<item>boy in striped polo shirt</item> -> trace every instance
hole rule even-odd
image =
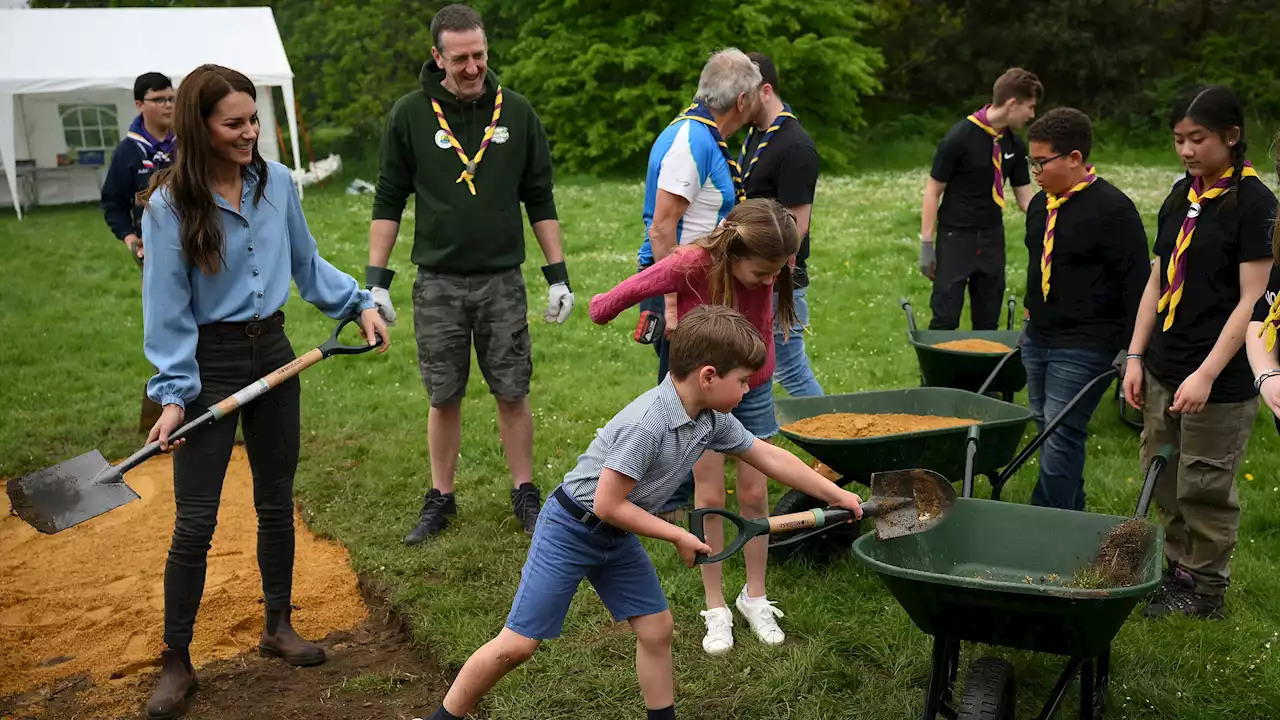
[[[559,636],[571,601],[583,577],[590,581],[616,622],[628,621],[637,635],[637,673],[649,720],[675,718],[671,650],[673,620],[654,568],[637,535],[672,542],[686,566],[693,567],[696,554],[710,554],[710,548],[690,532],[655,516],[706,449],[733,455],[779,481],[834,506],[848,508],[861,518],[859,497],[834,485],[787,451],[752,436],[730,412],[747,392],[747,379],[766,362],[766,348],[757,331],[741,313],[720,305],[703,305],[687,313],[670,336],[670,370],[663,382],[634,400],[601,429],[541,511],[510,614],[502,631],[469,658],[431,720],[463,718],[499,679],[533,655],[541,641]]]

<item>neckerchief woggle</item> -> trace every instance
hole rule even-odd
[[[738,204],[746,199],[741,174],[741,168],[738,162],[731,156],[728,146],[722,136],[712,113],[702,103],[694,102],[683,113],[672,121],[669,126],[684,120],[692,120],[706,125],[709,129],[713,138],[719,146],[729,168],[735,192],[735,200]]]
[[[1046,208],[1048,212],[1042,247],[1042,254],[1040,262],[1040,267],[1042,275],[1041,286],[1043,297],[1046,302],[1049,294],[1056,223],[1059,209],[1073,196],[1091,185],[1098,178],[1093,165],[1087,165],[1086,170],[1087,174],[1085,178],[1060,196],[1046,192]]]
[[[1003,131],[998,131],[988,123],[987,115],[991,105],[987,104],[966,118],[982,129],[993,138],[992,154],[994,169],[992,196],[995,203],[1001,209],[1005,208],[1004,189],[1004,180],[1002,166],[1000,142],[1004,135]]]
[[[486,150],[492,139],[499,120],[503,101],[502,94],[502,87],[498,85],[496,91],[494,109],[490,124],[485,130],[480,147],[473,159],[469,158],[449,126],[439,103],[435,98],[431,99],[432,106],[441,129],[445,134],[450,144],[455,150],[464,166],[464,170],[455,183],[465,182],[472,195],[476,195],[476,190],[473,181],[479,164]]]
[[[746,153],[757,130],[753,125],[749,127],[746,137],[741,147],[737,162],[742,170],[742,181],[744,185],[751,174],[755,165],[759,160],[763,150],[769,143],[775,132],[780,129],[787,118],[798,119],[792,112],[790,106],[784,103],[782,112],[773,120],[772,124],[768,127],[749,162],[746,159]]]
[[[1186,253],[1191,243],[1193,234],[1204,203],[1222,195],[1228,191],[1234,171],[1233,166],[1209,189],[1203,190],[1203,177],[1196,177],[1189,187],[1187,197],[1190,204],[1176,240],[1173,256],[1170,260],[1167,272],[1168,285],[1165,289],[1159,301],[1158,312],[1162,312],[1167,308],[1168,312],[1162,327],[1162,331],[1167,331],[1174,322],[1176,309],[1182,297],[1185,287],[1187,258]],[[1259,176],[1246,160],[1240,178]]]

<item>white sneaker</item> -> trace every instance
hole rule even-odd
[[[733,623],[731,611],[725,606],[699,612],[705,619],[707,630],[702,643],[705,652],[713,656],[725,654],[732,648],[734,642],[732,631]]]
[[[765,598],[753,598],[748,601],[745,585],[735,603],[738,610],[747,620],[751,628],[759,639],[767,645],[780,645],[785,639],[785,635],[778,625],[775,618],[784,616],[783,612],[776,607],[774,602],[769,601]]]

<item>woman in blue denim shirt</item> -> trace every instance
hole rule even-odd
[[[299,451],[299,381],[291,378],[234,414],[231,422],[218,422],[192,437],[171,444],[168,439],[188,415],[197,416],[224,397],[294,359],[281,311],[295,282],[302,297],[334,319],[358,314],[362,333],[371,345],[381,336],[386,351],[387,330],[367,290],[319,256],[287,167],[259,156],[255,87],[242,73],[207,64],[187,75],[176,94],[175,127],[181,150],[174,166],[158,174],[144,194],[143,236],[148,239],[143,288],[145,354],[158,371],[148,383],[148,395],[164,408],[148,439],[174,452],[175,529],[165,571],[165,642],[160,679],[145,711],[151,720],[181,717],[196,681],[188,650],[204,586],[207,554],[216,523],[220,494],[240,418],[253,475],[255,505],[259,520],[258,557],[265,599],[265,627],[260,637],[260,650],[298,666],[324,662],[324,649],[299,637],[289,624],[294,543],[292,487]]]

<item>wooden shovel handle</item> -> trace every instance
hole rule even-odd
[[[254,382],[209,408],[214,420],[218,420],[252,401],[265,393],[297,375],[304,370],[324,359],[324,355],[320,349],[314,348]]]

